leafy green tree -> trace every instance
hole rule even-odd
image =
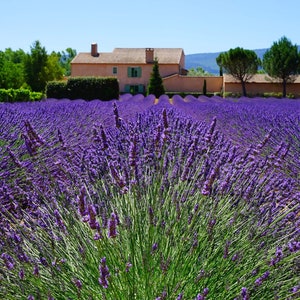
[[[64,51],[61,52],[63,53],[58,53],[59,57],[60,55],[60,61],[59,59],[60,64],[64,71],[64,75],[66,76],[70,76],[71,72],[71,68],[70,64],[72,60],[77,54],[76,50],[69,47]]]
[[[26,53],[22,50],[14,51],[8,47],[4,52],[0,51],[0,88],[8,89],[10,88],[17,89],[23,86],[25,81],[24,74],[24,66],[23,64]]]
[[[194,68],[189,69],[188,72],[187,76],[212,76],[214,75],[206,71],[201,67],[197,67],[196,69]]]
[[[147,94],[154,94],[157,98],[165,93],[165,87],[164,89],[162,78],[159,72],[159,67],[157,58],[155,58],[153,67],[149,82]]]
[[[45,74],[48,56],[45,47],[43,47],[39,41],[35,41],[31,47],[31,52],[26,57],[24,66],[25,66],[26,81],[33,91],[41,92],[44,91],[46,84],[46,74]]]
[[[283,87],[283,97],[286,97],[286,86],[288,82],[294,82],[296,77],[300,70],[300,56],[297,45],[293,45],[289,39],[284,36],[278,42],[274,42],[270,49],[266,51],[263,57],[263,62],[262,64],[264,69],[270,76],[281,80]]]
[[[47,58],[47,60],[45,68],[45,76],[47,83],[48,81],[59,80],[63,78],[63,76],[64,70],[60,63],[60,57],[58,53],[52,52]]]
[[[253,76],[253,75],[257,73],[258,68],[261,64],[260,60],[254,51],[250,50],[243,49],[243,48],[238,47],[222,53],[216,58],[216,61],[219,66],[224,72],[229,74],[241,82],[243,95],[246,96],[246,84]]]
[[[48,81],[57,80],[61,79],[63,75],[63,68],[59,65],[60,56],[53,51],[49,56],[47,53],[45,47],[43,47],[39,41],[35,41],[32,46],[30,54],[27,54],[25,59],[24,66],[25,74],[27,83],[33,91],[40,92],[44,92],[46,85]]]

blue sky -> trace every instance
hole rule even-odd
[[[268,48],[283,36],[289,38],[293,44],[300,44],[300,0],[253,0],[249,1],[235,0],[210,0],[206,1],[196,0],[177,1],[173,0],[88,0],[84,1],[72,0],[1,0],[0,33],[0,51],[10,47],[14,50],[22,49],[28,53],[34,41],[39,40],[49,53],[53,51],[62,51],[69,47],[75,49],[79,52],[90,52],[90,43],[97,42],[99,52],[110,52],[117,47],[182,47],[187,54],[226,51],[239,46],[248,49]]]

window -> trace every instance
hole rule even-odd
[[[141,67],[128,67],[128,77],[141,77],[141,73],[142,73]]]
[[[144,93],[145,91],[145,86],[141,84],[137,85],[131,85],[127,84],[129,85],[125,85],[125,92],[133,94]]]
[[[113,75],[116,75],[118,72],[118,68],[117,67],[113,67],[112,71]]]

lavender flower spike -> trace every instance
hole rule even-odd
[[[100,262],[99,269],[100,277],[98,279],[99,284],[104,288],[108,288],[108,279],[110,276],[109,270],[106,264],[106,259],[107,258],[103,257]]]
[[[113,213],[112,212],[111,217],[108,222],[108,237],[111,238],[115,238],[117,235],[117,229],[116,231],[117,223],[117,217],[115,213]]]
[[[249,300],[250,299],[247,288],[246,287],[242,287],[241,291],[241,295],[243,300]]]

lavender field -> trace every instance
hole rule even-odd
[[[110,101],[58,100],[52,99],[31,103],[0,104],[0,299],[135,299],[139,300],[188,299],[300,299],[300,100],[251,98],[229,99],[186,96],[160,97],[125,94],[120,99]]]

